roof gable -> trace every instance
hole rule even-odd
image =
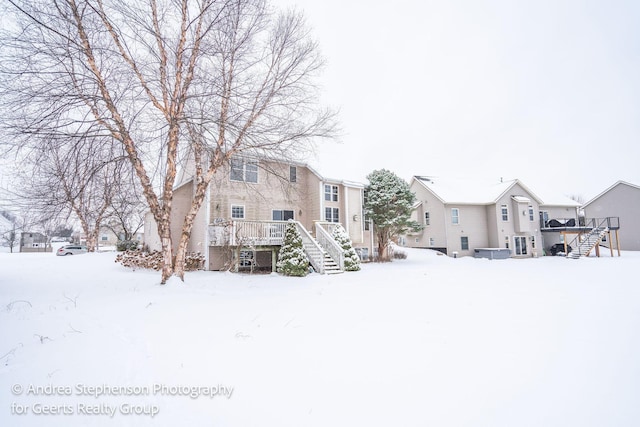
[[[537,196],[518,180],[503,181],[498,183],[488,183],[477,180],[461,179],[420,176],[414,176],[413,179],[429,191],[442,202],[446,204],[489,205],[497,202],[515,186],[519,185],[526,194],[519,194],[517,195],[536,200],[539,204],[542,201]]]
[[[626,185],[633,188],[640,190],[640,186],[621,180],[620,180],[615,183],[584,204],[584,207],[586,207],[594,202],[601,197],[620,185]]]

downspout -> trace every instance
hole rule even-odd
[[[348,194],[348,188],[347,186],[343,184],[344,197],[344,201],[345,209],[344,207],[345,217],[345,230],[348,236],[350,237],[350,215],[349,211]]]
[[[205,234],[204,239],[205,245],[204,250],[205,266],[205,270],[208,271],[210,270],[210,247],[209,232],[210,224],[212,223],[210,213],[211,209],[210,196],[210,185],[209,185],[206,192],[205,201],[206,205],[205,210],[205,227],[204,232]]]

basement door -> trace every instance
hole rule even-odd
[[[527,255],[528,251],[527,250],[527,240],[526,236],[514,236],[514,246],[515,254],[516,256],[520,256]]]

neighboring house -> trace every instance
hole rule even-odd
[[[41,233],[37,232],[30,232],[26,231],[21,233],[20,242],[20,252],[51,252],[52,248],[48,240],[47,236]]]
[[[98,246],[116,246],[119,241],[123,241],[125,236],[125,232],[121,232],[117,234],[110,228],[104,226],[100,228],[100,232],[98,238]],[[133,240],[143,243],[143,233],[136,233]]]
[[[511,257],[531,257],[542,255],[542,236],[540,230],[539,211],[543,201],[518,180],[501,182],[494,185],[482,185],[475,181],[465,180],[449,180],[438,178],[415,176],[411,180],[410,187],[417,199],[414,209],[414,219],[425,226],[422,231],[408,235],[405,239],[407,246],[433,249],[438,250],[450,256],[474,256],[477,250],[509,249]]]
[[[235,269],[244,267],[274,270],[278,252],[283,241],[284,230],[289,220],[295,221],[302,235],[306,251],[315,269],[320,272],[327,272],[340,266],[342,252],[330,235],[333,225],[339,223],[344,227],[361,257],[366,259],[371,252],[371,233],[365,229],[363,217],[364,184],[325,178],[307,165],[249,158],[233,158],[229,165],[219,170],[212,182],[205,201],[195,220],[188,248],[188,252],[198,252],[205,255],[205,269],[212,270]],[[179,239],[183,219],[190,206],[195,185],[186,175],[182,182],[175,188],[172,215],[172,237],[175,249]],[[145,223],[145,244],[152,250],[161,248],[153,215],[148,214]]]
[[[619,218],[620,238],[619,242],[613,242],[614,247],[617,243],[621,250],[640,251],[640,186],[623,181],[618,181],[586,203],[583,207],[586,218]]]

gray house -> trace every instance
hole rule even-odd
[[[622,250],[640,251],[640,186],[623,181],[618,181],[601,193],[586,203],[583,207],[586,217],[619,217],[620,237],[619,245]]]
[[[477,256],[478,253],[499,251],[512,257],[523,258],[542,255],[542,236],[540,228],[539,215],[542,200],[518,180],[513,180],[490,184],[485,184],[475,181],[418,176],[414,176],[409,186],[418,199],[413,212],[413,218],[424,226],[423,230],[407,235],[403,241],[408,247],[428,248],[440,251],[451,256]]]

